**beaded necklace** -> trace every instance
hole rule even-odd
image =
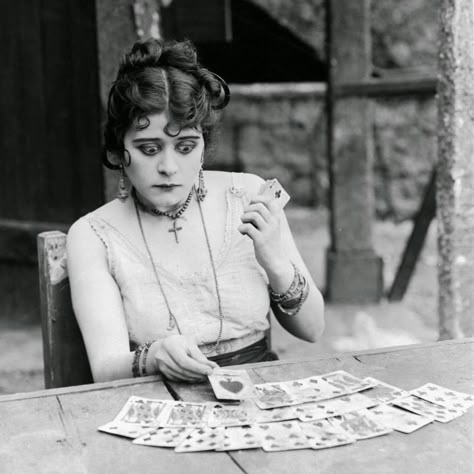
[[[153,208],[148,206],[140,200],[136,192],[135,188],[132,188],[132,196],[134,200],[136,206],[140,207],[141,210],[155,216],[162,216],[167,217],[173,220],[173,226],[167,231],[174,233],[176,243],[179,243],[178,233],[183,227],[177,227],[177,221],[187,209],[191,201],[193,193],[193,187],[188,195],[184,203],[177,205],[174,211],[162,211],[156,208]]]
[[[182,333],[177,320],[172,311],[168,300],[162,285],[145,236],[139,209],[139,203],[136,198],[134,200],[135,208],[138,222],[143,241],[151,264],[152,266],[154,275],[161,292],[167,308],[169,316],[168,325],[168,330],[171,331],[176,327],[179,333],[182,334]],[[223,316],[221,300],[216,270],[206,225],[200,201],[196,199],[198,206],[203,227],[207,246],[212,268],[218,303],[219,317],[219,332],[214,346],[211,350],[203,353],[206,355],[216,351],[220,344],[222,336],[224,316]],[[188,197],[189,201],[191,196],[195,193],[194,185]]]

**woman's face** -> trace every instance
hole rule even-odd
[[[169,119],[166,113],[156,113],[148,116],[149,126],[143,129],[137,129],[134,124],[124,136],[124,147],[129,152],[131,159],[131,164],[124,169],[130,181],[143,201],[153,207],[165,211],[171,209],[186,199],[192,187],[198,180],[198,175],[201,165],[201,159],[204,149],[204,139],[201,131],[192,128],[182,129],[177,136],[169,136],[165,131]]]

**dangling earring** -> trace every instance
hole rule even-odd
[[[120,177],[118,183],[118,189],[116,197],[122,201],[126,200],[128,198],[129,194],[126,184],[125,180],[126,174],[125,176],[124,167],[122,163],[120,166]]]
[[[199,182],[197,190],[196,189],[197,198],[201,203],[205,198],[208,192],[204,182],[203,170],[201,166],[201,168],[199,171]]]

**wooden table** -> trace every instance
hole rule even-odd
[[[182,399],[188,401],[214,400],[210,386],[206,383],[197,385],[165,384],[158,376],[105,383],[11,395],[0,397],[0,474],[23,473],[113,473],[142,474],[151,472],[162,473],[250,474],[349,473],[472,473],[474,465],[473,440],[473,407],[465,415],[446,424],[433,423],[409,435],[394,432],[389,435],[357,442],[351,445],[318,451],[306,450],[267,453],[259,449],[229,452],[176,453],[172,450],[134,445],[127,439],[98,432],[97,427],[113,419],[130,395],[166,399]],[[372,376],[405,389],[411,389],[430,381],[459,391],[474,393],[473,378],[473,358],[474,338],[423,345],[416,345],[349,354],[323,354],[307,360],[280,361],[245,366],[255,383],[290,380],[342,369],[360,377]]]

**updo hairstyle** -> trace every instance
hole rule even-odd
[[[148,115],[165,112],[169,113],[170,121],[165,131],[168,135],[175,136],[184,128],[201,128],[207,149],[212,142],[216,124],[219,118],[220,112],[229,102],[230,95],[228,86],[220,77],[204,68],[198,63],[196,50],[190,41],[178,42],[164,42],[153,38],[143,42],[136,42],[128,53],[122,59],[116,79],[109,93],[104,137],[105,139],[103,161],[106,167],[117,169],[121,167],[109,160],[108,153],[128,165],[123,144],[125,134],[132,125],[142,130],[149,125]]]

